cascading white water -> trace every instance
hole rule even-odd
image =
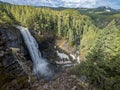
[[[47,61],[43,58],[42,58],[41,54],[39,50],[38,44],[27,28],[25,28],[21,26],[17,26],[17,27],[20,31],[23,37],[25,43],[29,51],[31,57],[33,61],[34,67],[33,68],[33,72],[38,75],[41,75],[45,77],[51,77],[53,74],[54,72],[47,66],[49,65]]]

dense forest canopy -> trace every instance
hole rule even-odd
[[[70,9],[58,10],[48,8],[44,7],[42,8],[27,6],[21,6],[6,4],[7,5],[1,4],[0,5],[0,26],[4,26],[7,27],[11,25],[21,25],[33,30],[39,31],[41,34],[50,33],[56,35],[56,37],[65,38],[68,42],[69,45],[73,47],[78,49],[80,52],[81,63],[76,67],[77,74],[78,76],[85,75],[86,75],[89,80],[91,84],[98,85],[103,89],[106,90],[119,90],[120,88],[120,44],[120,25],[119,27],[120,21],[120,15],[119,13],[110,15],[99,14],[84,14],[77,10]]]
[[[1,23],[8,23],[19,24],[27,27],[34,30],[39,30],[42,34],[45,33],[55,33],[57,36],[64,37],[67,39],[70,45],[80,45],[80,40],[84,31],[85,30],[90,31],[88,30],[92,28],[94,29],[96,28],[89,17],[85,15],[82,15],[78,12],[80,11],[68,9],[60,11],[58,10],[53,10],[49,8],[37,8],[29,6],[25,6],[7,5],[1,5],[1,12],[4,14],[1,20],[2,20]],[[6,15],[6,19],[5,17]],[[5,19],[7,20],[4,20]]]

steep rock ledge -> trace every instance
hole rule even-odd
[[[80,78],[76,77],[73,67],[71,68],[63,69],[65,70],[61,72],[56,74],[53,80],[46,82],[42,79],[41,80],[37,80],[37,79],[32,73],[32,62],[30,59],[30,57],[27,51],[27,49],[22,40],[20,32],[15,28],[9,28],[3,29],[5,28],[0,27],[0,82],[0,89],[3,90],[89,90],[89,85],[86,81],[85,82],[86,78],[85,76],[81,77]],[[62,60],[57,55],[56,49],[57,50],[65,53],[63,49],[63,52],[61,49],[57,48],[55,43],[54,41],[54,37],[53,36],[49,37],[40,37],[36,40],[40,39],[44,39],[38,41],[40,46],[40,50],[41,50],[44,57],[47,58],[48,58],[53,65],[57,63],[54,63],[55,60]],[[93,89],[96,90],[98,89]]]
[[[14,28],[5,29],[5,28],[0,27],[0,82],[1,80],[0,85],[0,89],[3,90],[20,90],[24,88],[30,88],[30,83],[32,83],[28,80],[30,80],[32,75],[31,73],[32,71],[31,72],[32,63],[28,58],[28,60],[24,57],[28,55],[27,51],[23,46],[22,40],[20,35],[19,31]]]

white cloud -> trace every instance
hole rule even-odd
[[[118,6],[115,2],[115,1],[110,2],[112,1],[110,0],[0,0],[1,1],[9,2],[15,4],[25,4],[37,6],[45,6],[43,5],[48,6],[57,7],[61,6],[64,7],[88,7],[89,8],[101,6],[110,6],[115,8],[116,7],[120,7],[120,6]]]
[[[101,6],[109,6],[115,8],[120,7],[120,6],[117,5],[117,1],[112,0],[114,1],[110,0],[62,0],[60,1],[64,2],[64,6],[67,7],[86,7],[91,8]]]
[[[74,2],[78,3],[89,2],[96,2],[98,0],[61,0],[61,1],[69,3],[69,2],[73,2],[74,4]]]
[[[67,7],[92,7],[96,5],[96,0],[61,0],[64,2],[64,6]]]

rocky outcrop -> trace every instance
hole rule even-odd
[[[54,80],[47,83],[43,80],[42,79],[38,85],[37,84],[37,89],[35,90],[89,90],[90,88],[89,89],[89,85],[85,80],[85,79],[78,78],[74,73],[72,69],[73,68],[68,68],[70,69],[66,69],[63,73],[56,75],[56,78]],[[95,88],[94,90],[96,90]]]
[[[68,46],[65,42],[64,45],[61,47],[60,48],[57,44],[59,43],[55,41],[57,40],[56,39],[55,36],[50,35],[46,36],[42,36],[41,34],[41,36],[36,34],[34,34],[34,36],[37,40],[39,44],[40,51],[42,52],[43,57],[48,59],[50,62],[50,63],[64,66],[66,67],[67,66],[71,66],[75,64],[76,62],[77,64],[76,56],[71,54],[73,52],[73,51],[72,47],[71,49],[66,48],[66,45],[68,48]],[[69,52],[66,51],[69,50]],[[72,48],[72,52],[71,51]]]
[[[77,49],[78,48],[74,48],[68,44],[68,41],[64,39],[60,39],[56,40],[56,43],[55,43],[58,48],[62,49],[62,51],[66,52],[69,56],[71,59],[72,60],[78,62],[76,63],[80,63],[80,57],[79,48]]]
[[[19,30],[14,27],[6,28],[4,28],[0,27],[0,32],[1,30],[2,36],[3,34],[6,39],[6,43],[8,47],[12,48],[16,49],[14,48],[21,50],[19,51],[27,55],[28,54],[27,49],[25,46],[25,44],[23,42],[22,37]]]
[[[22,40],[19,32],[14,28],[13,29],[12,27],[13,31],[9,29],[0,28],[0,90],[21,90],[23,88],[30,88],[30,83],[32,82],[29,82],[30,78],[28,78],[32,76],[31,72],[32,63],[31,61],[26,59],[24,56],[28,54],[27,53],[25,50],[26,50],[23,46],[21,42],[21,40]]]
[[[68,69],[70,68],[66,69],[60,70],[64,72],[61,72],[57,73],[53,79],[51,81],[47,82],[42,79],[38,80],[36,76],[33,75],[32,70],[32,66],[33,68],[32,62],[30,59],[30,57],[26,47],[19,31],[15,28],[9,28],[3,29],[5,28],[0,28],[0,90],[40,90],[88,90],[88,84],[77,77],[76,76],[73,71],[75,70]],[[52,65],[55,65],[57,69],[55,70],[59,70],[58,66],[57,66],[55,61],[62,61],[65,63],[67,62],[71,62],[64,58],[62,60],[59,55],[63,55],[64,52],[67,56],[71,56],[67,54],[67,53],[56,47],[53,36],[49,37],[45,37],[47,38],[42,37],[38,37],[38,39],[43,39],[38,41],[39,43],[40,49],[42,52],[43,57],[48,59],[51,64],[52,62]],[[60,63],[62,62],[58,62]],[[64,70],[66,71],[63,71]]]

